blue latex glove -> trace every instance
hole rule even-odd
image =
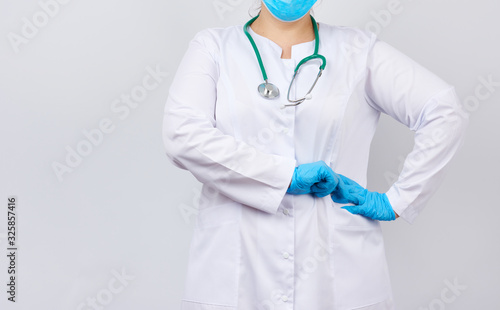
[[[385,193],[372,192],[367,190],[354,181],[340,174],[336,174],[339,178],[339,183],[331,195],[332,200],[338,203],[350,203],[355,205],[353,206],[343,206],[342,208],[347,210],[353,214],[358,214],[375,220],[386,221],[395,220],[395,213]]]
[[[313,162],[315,163],[302,164],[295,168],[291,183],[286,193],[297,195],[311,193],[319,197],[323,197],[329,195],[334,190],[338,183],[339,179],[337,175],[333,171],[324,161]]]

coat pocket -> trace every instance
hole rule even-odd
[[[335,282],[334,287],[334,295],[338,303],[339,309],[352,309],[372,305],[392,297],[390,280],[386,260],[383,238],[380,227],[372,229],[367,229],[367,227],[351,226],[342,226],[340,227],[333,227],[331,240],[333,251],[332,262]]]
[[[380,224],[379,222],[360,215],[353,214],[346,210],[341,208],[347,204],[339,204],[335,202],[331,201],[332,205],[330,212],[331,219],[330,220],[333,227],[343,228],[347,229],[368,230],[375,230],[380,229]]]
[[[211,205],[201,208],[200,209],[198,214],[196,228],[201,229],[211,228],[221,226],[226,224],[238,222],[241,214],[241,204],[234,202],[228,202],[218,205]]]
[[[236,307],[238,295],[238,278],[240,245],[238,212],[240,205],[236,202],[201,209],[198,215],[198,221],[191,241],[185,290],[184,300],[192,302],[192,305],[204,305],[200,309],[213,309],[207,306]]]

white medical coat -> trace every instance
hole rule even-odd
[[[249,29],[260,51],[270,82],[278,86],[281,92],[279,99],[268,100],[261,97],[256,89],[263,79],[254,51],[241,25],[201,30],[192,39],[175,75],[165,107],[163,135],[167,156],[175,166],[188,170],[203,184],[198,216],[190,249],[186,284],[181,309],[186,310],[293,310],[394,309],[380,222],[347,212],[328,197],[318,198],[311,195],[288,195],[286,191],[297,165],[323,160],[334,170],[366,186],[370,144],[381,113],[386,113],[415,132],[415,144],[398,179],[386,194],[395,211],[406,221],[412,223],[442,178],[443,169],[460,146],[467,118],[460,110],[459,100],[453,87],[373,34],[354,28],[319,23],[319,53],[326,57],[327,65],[312,94],[313,98],[295,107],[279,108],[287,103],[286,94],[297,62],[314,52],[314,41],[293,45],[291,59],[280,59],[282,51],[279,45]],[[311,61],[302,67],[291,91],[292,97],[302,97],[307,91],[318,73],[319,61]]]

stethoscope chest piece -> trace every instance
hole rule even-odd
[[[269,83],[266,81],[258,86],[258,90],[262,97],[266,98],[267,99],[273,99],[278,97],[279,95],[279,91],[278,87],[271,83]]]

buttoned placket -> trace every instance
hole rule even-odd
[[[285,77],[280,84],[277,72],[267,72],[270,83],[276,83],[280,90],[279,104],[275,107],[281,110],[282,116],[286,124],[282,131],[281,139],[286,139],[286,145],[290,148],[287,152],[290,156],[295,158],[295,122],[297,106],[280,107],[284,104],[291,104],[287,99],[288,89],[294,73],[295,67],[301,59],[311,54],[314,49],[314,41],[300,44],[292,46],[292,54],[290,59],[281,59],[282,50],[280,46],[271,40],[256,34],[250,27],[249,31],[254,38],[257,38],[260,44],[266,44],[274,54],[269,56],[277,57],[281,63],[285,73]],[[285,282],[284,287],[275,287],[277,295],[274,295],[274,310],[294,310],[295,276],[295,227],[294,204],[295,196],[286,194],[276,216],[281,217],[284,222],[283,226],[285,229],[283,239],[285,243],[276,246],[280,247],[276,251],[277,259],[282,260]],[[296,98],[296,83],[294,83],[290,90],[290,98]]]
[[[281,297],[281,301],[283,304],[283,309],[294,310],[295,276],[295,235],[295,223],[296,219],[294,215],[295,201],[295,196],[291,195],[287,195],[287,202],[282,212],[286,222],[287,232],[287,249],[283,249],[281,254],[285,264],[290,264],[291,275]],[[288,88],[292,79],[296,66],[301,59],[313,53],[313,42],[309,42],[292,46],[292,54],[290,59],[280,59],[284,68],[286,78],[284,83],[286,88],[282,90],[281,104],[290,104],[287,98],[288,92]],[[290,150],[292,152],[291,156],[296,157],[295,151],[296,147],[295,142],[295,130],[296,112],[300,106],[289,106],[282,109],[282,112],[290,125],[287,128],[287,135],[285,137],[289,140]],[[297,98],[297,85],[295,82],[290,89],[290,98]],[[269,42],[281,58],[282,48],[273,42]],[[280,306],[275,309],[281,309]]]
[[[276,244],[277,248],[275,250],[276,259],[281,260],[280,267],[282,273],[283,281],[279,281],[281,287],[275,287],[274,302],[274,310],[294,310],[294,302],[295,264],[294,260],[295,244],[295,227],[293,205],[293,195],[285,195],[281,205],[276,216],[278,216],[282,222],[282,237],[281,235],[282,244]],[[293,107],[281,109],[281,105],[285,103],[286,99],[286,93],[283,87],[287,80],[281,80],[278,72],[269,72],[270,82],[279,84],[280,92],[280,97],[276,103],[276,109],[280,109],[281,118],[283,126],[282,133],[278,139],[284,139],[288,156],[295,156],[294,133],[295,113]],[[293,72],[293,60],[289,59],[278,59],[285,70],[286,77]],[[268,45],[275,53],[273,57],[281,58],[281,48],[269,40]]]
[[[294,195],[286,195],[286,202],[283,211],[283,220],[286,221],[285,227],[286,225],[287,242],[286,247],[282,249],[282,254],[283,263],[288,265],[287,268],[290,272],[289,277],[287,277],[287,287],[283,288],[283,294],[281,297],[281,301],[283,304],[283,309],[294,310],[295,278],[295,230],[294,201]],[[296,107],[292,106],[283,108],[281,110],[289,125],[284,130],[288,132],[282,137],[288,140],[287,146],[288,144],[290,147],[290,155],[295,157],[295,127]],[[285,70],[285,76],[287,77],[285,81],[286,89],[283,88],[281,102],[283,104],[288,104],[287,95],[289,83],[291,80],[297,62],[293,57],[290,59],[280,59]],[[295,91],[294,86],[292,86],[291,95]],[[281,48],[279,48],[279,53],[281,57]]]

